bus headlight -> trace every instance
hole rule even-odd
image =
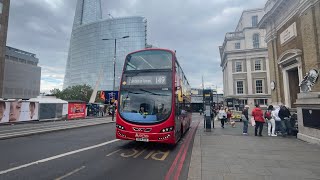
[[[118,129],[125,130],[125,128],[123,126],[116,124],[116,126]]]
[[[174,130],[174,127],[168,127],[163,129],[162,128],[161,133],[169,132]]]

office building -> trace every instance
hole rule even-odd
[[[78,0],[71,37],[63,88],[76,85],[88,84],[94,88],[99,78],[102,77],[97,90],[113,90],[114,70],[113,72],[114,66],[115,43],[114,39],[117,39],[116,46],[115,80],[115,90],[117,90],[119,86],[122,69],[126,55],[131,52],[146,48],[146,19],[138,16],[132,17],[124,17],[118,18],[102,19],[101,3],[100,0]],[[101,40],[103,39],[110,39],[108,40]],[[122,38],[128,36],[128,38]]]
[[[2,97],[3,91],[4,69],[5,67],[5,60],[6,46],[7,34],[8,26],[9,10],[10,4],[10,0],[3,0],[1,1],[0,2],[0,98]]]
[[[14,48],[8,46],[6,47],[5,64],[4,72],[3,89],[2,98],[11,99],[25,99],[34,98],[40,95],[41,67],[37,66],[39,61],[35,54]]]

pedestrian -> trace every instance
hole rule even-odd
[[[254,109],[252,111],[252,115],[256,124],[255,127],[255,136],[262,136],[263,124],[265,123],[263,115],[263,111],[261,109],[259,104],[256,104]],[[259,133],[258,131],[259,128]]]
[[[246,105],[242,112],[241,121],[242,119],[243,125],[243,135],[248,135],[248,124],[249,118],[248,113],[249,115],[248,111],[249,107],[250,106]]]
[[[200,114],[201,116],[202,114],[202,109],[199,110]]]
[[[283,104],[280,108],[278,116],[280,117],[281,121],[281,132],[283,137],[287,136],[285,135],[290,135],[291,133],[291,128],[290,121],[291,115],[289,109],[284,105]]]
[[[272,116],[272,112],[274,109],[275,108],[271,105],[270,104],[267,110],[264,115],[264,117],[268,125],[268,136],[278,136],[275,133],[275,120]]]
[[[111,109],[112,121],[114,121],[115,110],[115,106],[113,105],[111,105]]]
[[[227,123],[231,124],[231,120],[232,114],[230,109],[226,109],[227,117]]]
[[[227,118],[227,116],[226,112],[222,106],[220,110],[219,109],[218,117],[221,122],[221,127],[224,128],[224,124]]]
[[[275,108],[274,106],[274,109],[271,114],[273,119],[275,120],[275,135],[279,135],[281,130],[281,120],[278,115],[279,114],[280,106],[276,106]]]

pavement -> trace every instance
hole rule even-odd
[[[7,125],[1,125],[0,128],[0,140],[25,136],[29,136],[31,135],[45,133],[70,129],[97,125],[103,124],[110,123],[112,122],[111,117],[105,117],[75,120],[57,121],[40,121],[24,123],[15,124]]]
[[[212,129],[211,132],[206,132],[202,120],[195,135],[188,176],[188,180],[259,180],[318,180],[320,179],[320,146],[299,140],[294,137],[271,137],[267,136],[267,127],[264,125],[263,137],[259,137],[254,136],[254,129],[251,125],[249,128],[249,136],[242,135],[242,123],[237,121],[235,129],[228,125],[221,129],[219,121],[215,121],[215,129]]]

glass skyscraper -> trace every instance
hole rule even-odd
[[[130,52],[146,48],[146,30],[147,22],[145,18],[140,16],[116,18],[102,20],[101,4],[101,0],[78,0],[71,37],[65,75],[63,88],[66,88],[70,86],[86,84],[90,85],[94,88],[97,81],[100,75],[102,76],[98,90],[113,90],[113,65],[115,45],[113,40],[105,41],[101,39],[111,39],[120,38],[126,36],[130,36],[129,38],[117,40],[117,45],[115,73],[115,90],[119,87],[121,73],[125,57]]]

